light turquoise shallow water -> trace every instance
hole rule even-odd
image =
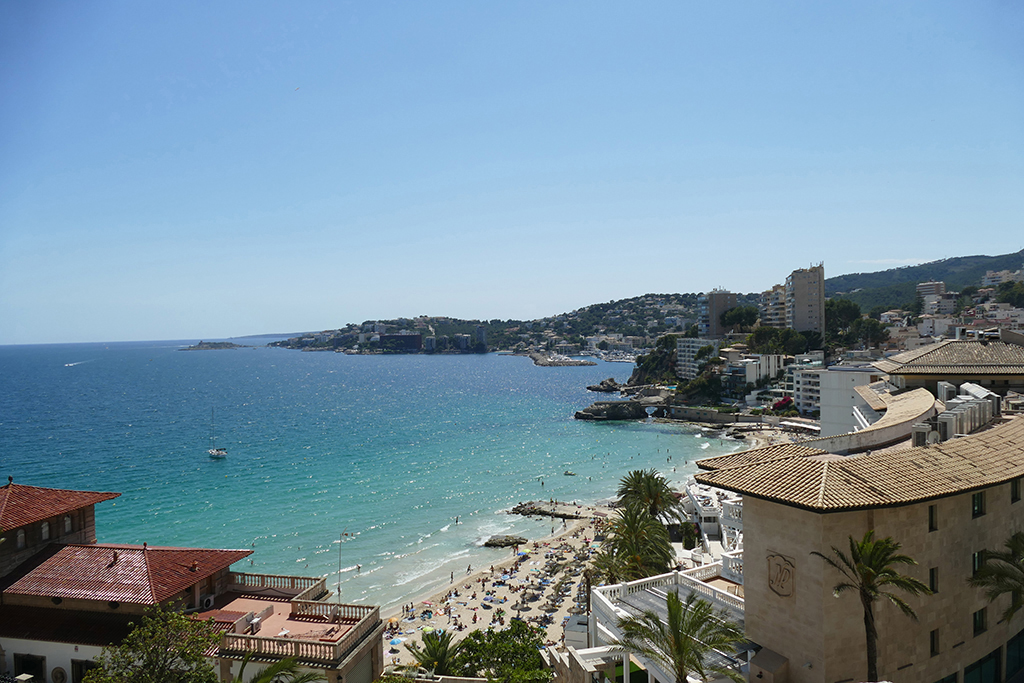
[[[591,423],[572,420],[573,412],[604,396],[585,391],[585,386],[610,376],[624,382],[633,366],[616,362],[576,368],[537,368],[525,358],[501,356],[352,356],[262,348],[231,351],[181,352],[177,342],[0,347],[0,474],[25,484],[122,492],[122,497],[97,507],[99,541],[254,549],[254,555],[236,569],[283,574],[326,575],[333,588],[340,576],[345,601],[392,606],[447,582],[450,573],[493,562],[506,552],[479,547],[494,533],[518,533],[534,539],[550,532],[550,524],[503,513],[516,502],[551,497],[587,502],[612,497],[619,478],[629,469],[655,467],[679,482],[694,470],[693,459],[737,449],[738,443],[705,439],[683,426],[649,422]],[[228,458],[217,462],[207,457],[211,407],[216,409],[218,444],[228,449]],[[353,534],[339,549],[338,539],[342,532]]]

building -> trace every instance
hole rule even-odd
[[[778,284],[770,289],[762,293],[759,307],[760,311],[760,325],[768,327],[779,328],[781,329],[786,327],[786,289],[784,285]]]
[[[679,378],[689,380],[694,379],[699,373],[700,368],[706,359],[697,360],[696,357],[702,347],[711,346],[713,351],[709,357],[715,357],[718,353],[720,340],[684,337],[677,337],[677,348],[676,373]]]
[[[981,287],[995,287],[1005,282],[1024,282],[1024,269],[1015,271],[1006,270],[998,271],[987,271],[981,282]]]
[[[878,360],[873,363],[876,368],[890,376],[890,381],[899,388],[923,387],[935,394],[937,382],[944,381],[959,385],[965,382],[973,382],[1004,396],[1009,391],[1024,392],[1024,335],[1001,329],[998,342],[985,339],[954,339],[940,342]]]
[[[825,278],[823,264],[809,268],[794,270],[787,279],[785,284],[786,300],[786,326],[799,332],[812,331],[822,333],[824,329],[824,282]]]
[[[919,283],[916,287],[916,291],[917,295],[922,297],[933,296],[941,297],[946,291],[945,283],[941,281],[929,282]]]
[[[831,555],[831,547],[846,548],[849,538],[860,539],[867,532],[895,539],[918,565],[900,568],[932,588],[933,596],[903,596],[919,618],[913,621],[885,601],[875,603],[879,680],[907,683],[993,683],[1013,679],[1024,667],[1024,633],[1020,616],[1008,622],[999,617],[1011,600],[1007,594],[990,603],[983,589],[971,588],[967,582],[987,549],[996,549],[1024,525],[1021,479],[1024,474],[1024,418],[1002,420],[971,435],[928,446],[888,448],[846,457],[807,445],[787,444],[701,461],[697,482],[743,495],[744,540],[743,561],[744,624],[747,638],[762,648],[751,660],[749,678],[769,683],[828,683],[866,680],[866,657],[862,607],[854,592],[833,596],[833,588],[844,578],[812,553]]]
[[[252,554],[251,550],[215,549],[96,543],[94,506],[121,494],[65,490],[13,484],[0,487],[0,521],[4,542],[0,544],[0,673],[30,674],[38,681],[79,683],[105,645],[121,642],[145,609],[158,605],[185,610],[201,620],[212,619],[222,635],[218,647],[208,654],[221,681],[233,680],[246,653],[255,653],[269,663],[292,655],[305,669],[317,671],[331,683],[370,683],[383,673],[382,624],[378,607],[332,602],[323,578],[254,574],[232,571],[231,566]]]
[[[486,346],[487,341],[486,328],[481,325],[477,325],[474,330],[474,338],[476,344],[481,344]]]
[[[720,316],[726,311],[737,306],[737,294],[723,290],[717,289],[701,295],[698,299],[698,333],[701,338],[715,338],[723,336],[725,331],[720,321]]]
[[[861,430],[877,421],[886,409],[886,405],[883,401],[869,402],[871,395],[864,396],[858,389],[881,382],[885,376],[870,364],[859,364],[845,365],[841,364],[828,367],[817,374],[820,418],[820,436],[827,437]]]

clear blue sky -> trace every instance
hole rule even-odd
[[[1024,248],[1024,8],[1017,2],[745,3],[431,2],[295,3],[7,2],[0,11],[0,343],[206,338],[331,328],[368,319],[426,314],[476,318],[535,318],[647,292],[762,291],[796,268],[824,261],[827,275],[876,270],[957,255],[1006,253]]]

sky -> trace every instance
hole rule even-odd
[[[879,270],[955,256],[1014,253],[1024,246],[1024,5],[1013,1],[634,3],[589,2],[109,2],[0,2],[0,344],[216,338],[325,329],[368,320],[432,314],[474,319],[533,319],[649,292],[763,291],[796,269],[824,262],[826,276]]]

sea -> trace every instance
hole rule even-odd
[[[354,356],[328,352],[303,352],[263,346],[230,350],[183,351],[192,341],[0,346],[0,475],[28,485],[121,493],[120,498],[97,505],[97,534],[99,542],[249,549],[253,554],[233,567],[238,571],[324,577],[346,602],[394,607],[449,583],[451,578],[502,559],[509,552],[481,546],[493,534],[518,534],[534,540],[558,530],[552,522],[507,514],[517,502],[552,499],[590,503],[612,499],[621,477],[631,469],[654,468],[679,485],[695,470],[694,459],[739,450],[741,442],[711,437],[696,427],[660,421],[593,422],[573,420],[574,412],[609,396],[584,389],[610,376],[624,383],[634,366],[599,361],[595,366],[542,368],[523,357],[494,354]],[[208,456],[212,435],[228,455],[219,461]],[[242,344],[266,344],[267,338],[240,340]]]

